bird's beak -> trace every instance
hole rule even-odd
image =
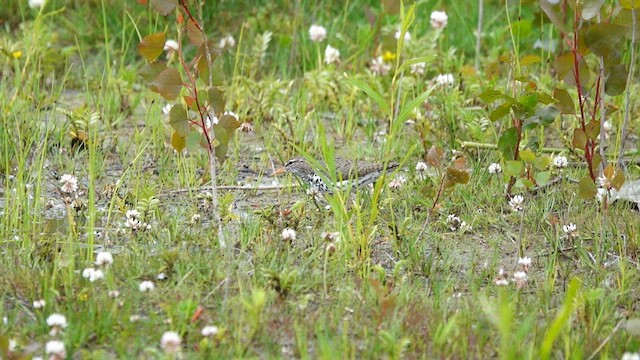
[[[277,169],[273,172],[272,176],[275,176],[280,175],[286,172],[286,168],[284,166],[282,167],[281,167]]]

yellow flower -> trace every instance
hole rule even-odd
[[[389,51],[385,51],[383,54],[383,59],[385,62],[389,62],[395,60],[396,58],[396,54]]]
[[[18,51],[13,51],[11,54],[11,55],[14,59],[18,59],[22,57],[22,51],[16,50]]]

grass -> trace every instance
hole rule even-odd
[[[462,141],[496,144],[508,121],[488,121],[492,109],[479,95],[491,88],[512,91],[515,68],[506,56],[515,53],[555,57],[532,46],[541,36],[558,39],[549,23],[540,27],[538,5],[487,4],[480,71],[474,70],[477,9],[452,1],[419,1],[410,31],[413,39],[402,49],[407,58],[431,56],[424,74],[374,75],[366,66],[384,49],[397,49],[393,36],[401,21],[398,15],[382,15],[378,2],[331,2],[326,7],[302,2],[217,2],[204,8],[205,23],[212,40],[232,33],[238,44],[223,54],[228,109],[253,126],[253,133],[237,132],[219,174],[221,211],[228,246],[220,247],[211,219],[211,198],[203,188],[209,181],[205,151],[175,152],[170,143],[171,128],[162,109],[167,102],[147,89],[137,74],[144,64],[136,49],[140,37],[162,30],[176,37],[174,17],[166,19],[134,1],[50,1],[40,10],[10,2],[0,35],[1,162],[0,283],[0,357],[44,356],[47,341],[63,340],[67,358],[172,358],[160,342],[164,332],[175,331],[181,339],[180,354],[185,358],[617,358],[640,347],[636,328],[640,226],[636,204],[619,201],[603,209],[595,199],[581,200],[576,183],[565,180],[535,192],[513,188],[524,197],[523,212],[512,211],[504,195],[508,176],[488,174],[488,164],[502,161],[498,151],[462,146]],[[271,184],[271,168],[302,152],[321,159],[335,157],[401,161],[402,168],[376,184],[374,190],[331,196],[318,203],[298,187],[258,188],[256,183]],[[564,114],[548,125],[525,133],[526,141],[537,135],[543,147],[558,149],[571,160],[568,168],[546,167],[551,175],[580,180],[588,170],[570,146],[576,119]],[[445,167],[453,157],[465,157],[470,181],[447,190],[433,206],[443,174],[430,166],[425,174],[415,170],[417,161],[426,161],[432,144],[445,149]],[[637,179],[638,96],[633,82],[627,181]],[[523,66],[521,71],[543,91],[552,92],[558,82],[546,61]],[[607,98],[621,110],[611,115],[609,150],[616,154],[621,142],[624,95]],[[410,111],[409,122],[392,122],[384,107],[360,89],[370,87],[391,110]],[[449,24],[440,33],[431,28],[427,17],[435,9],[449,13]],[[46,319],[53,313],[64,314],[68,326],[52,336]],[[320,60],[327,42],[341,51],[341,63],[325,64]],[[325,25],[329,37],[319,45],[308,39],[310,24]],[[522,256],[533,260],[520,287],[512,280]],[[252,187],[234,188],[243,164],[254,172]],[[69,194],[60,190],[63,173],[78,177],[78,190]],[[452,73],[456,81],[453,87],[431,87],[437,74]],[[98,252],[111,252],[115,262],[107,266],[94,265]],[[91,282],[82,275],[87,267],[102,269],[104,278]],[[450,213],[466,223],[462,230],[451,230]],[[508,286],[496,286],[500,268],[508,272]],[[429,96],[412,111],[411,101],[431,89]],[[217,334],[204,337],[200,331],[207,325],[217,326]],[[407,178],[400,188],[388,187],[398,175]],[[363,15],[368,11],[379,23],[379,33]],[[578,231],[567,237],[562,226],[574,223]],[[139,291],[143,280],[155,283],[153,291]],[[282,239],[284,229],[295,229],[295,239]],[[629,59],[630,47],[626,41],[621,58]],[[417,239],[428,217],[423,237]],[[135,208],[139,216],[125,215]]]

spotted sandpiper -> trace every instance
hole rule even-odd
[[[342,186],[345,183],[350,183],[355,188],[364,186],[373,183],[384,173],[390,172],[400,165],[395,162],[391,162],[385,165],[378,163],[363,161],[356,161],[340,158],[335,158],[335,177],[340,184],[328,185],[325,181],[331,181],[331,177],[327,175],[326,171],[322,171],[322,176],[314,170],[307,160],[301,157],[294,157],[285,163],[284,166],[276,170],[274,174],[276,175],[288,172],[297,176],[304,182],[311,186],[311,188],[320,193],[332,193],[333,188]]]

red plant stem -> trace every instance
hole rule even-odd
[[[180,0],[180,4],[183,9],[187,15],[190,21],[192,21],[196,26],[198,30],[204,34],[202,27],[200,25],[193,16],[189,10],[185,0]]]

